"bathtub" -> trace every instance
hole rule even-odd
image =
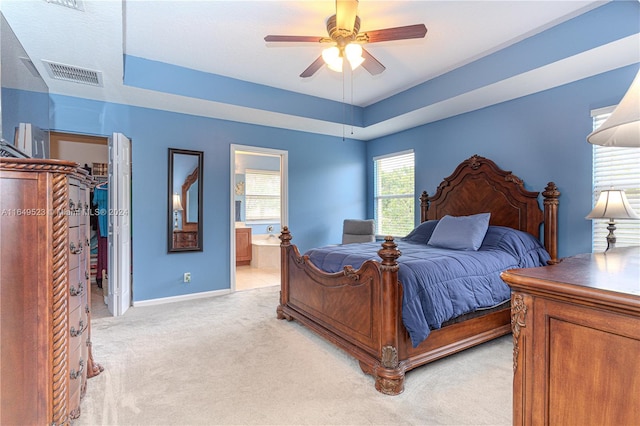
[[[251,265],[256,268],[280,269],[280,240],[273,234],[257,234],[252,236],[252,258]]]

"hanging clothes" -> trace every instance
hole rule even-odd
[[[100,232],[102,236],[106,237],[108,233],[108,183],[104,183],[99,185],[94,188],[93,204],[97,213]]]
[[[105,274],[108,272],[108,211],[108,183],[98,185],[94,189],[93,202],[94,210],[97,214],[98,221],[97,234],[98,243],[97,248],[96,283],[100,289],[102,287],[103,270]]]

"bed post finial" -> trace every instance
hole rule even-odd
[[[423,191],[420,197],[420,202],[421,200],[420,207],[421,217],[420,221],[421,223],[426,221],[427,220],[427,216],[429,205],[429,199],[428,195],[426,191]]]
[[[280,234],[279,238],[281,241],[281,246],[289,246],[292,238],[291,234],[288,228],[288,226],[284,226],[281,231],[281,236]]]
[[[549,182],[542,194],[544,198],[544,245],[551,258],[548,262],[550,264],[555,264],[559,263],[557,245],[557,213],[559,202],[558,198],[561,194],[554,182]]]
[[[393,236],[386,236],[385,240],[382,244],[382,248],[378,251],[378,255],[382,258],[381,266],[388,268],[393,271],[397,271],[399,267],[397,260],[401,256],[401,251],[397,249],[397,245],[394,241]]]

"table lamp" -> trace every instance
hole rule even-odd
[[[173,199],[174,221],[174,229],[178,229],[178,211],[183,211],[183,208],[181,204],[181,198],[179,194],[175,193],[173,195]]]
[[[631,207],[628,202],[625,191],[611,189],[602,191],[596,204],[592,211],[586,217],[586,219],[609,219],[607,228],[610,232],[607,236],[607,248],[605,252],[615,247],[616,239],[614,232],[616,230],[615,219],[640,219],[640,218]]]

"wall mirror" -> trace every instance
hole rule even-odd
[[[203,172],[203,152],[180,149],[169,148],[168,193],[168,252],[203,251],[203,211],[202,202],[203,186],[202,182]]]

